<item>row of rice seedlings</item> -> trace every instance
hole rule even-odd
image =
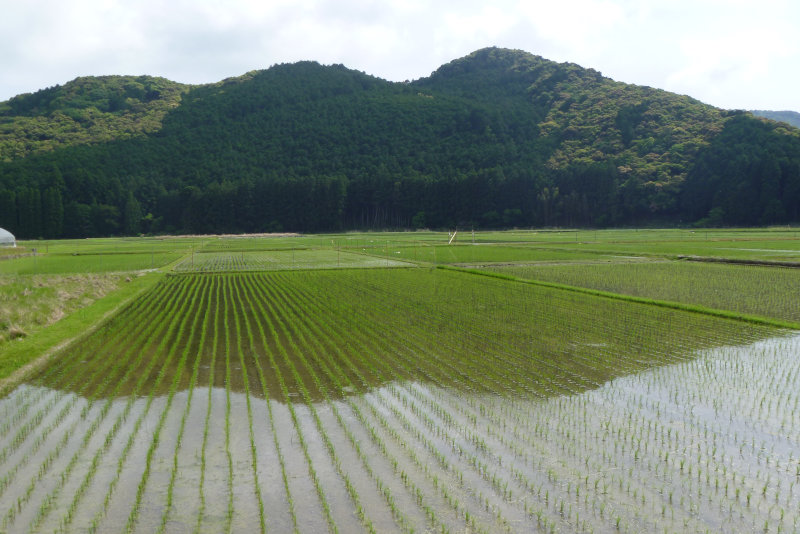
[[[105,491],[102,495],[102,504],[88,523],[88,532],[96,532],[100,527],[110,507],[129,455],[139,434],[140,429],[149,413],[153,401],[160,385],[166,375],[171,363],[171,356],[162,360],[151,356],[146,363],[137,380],[127,401],[124,412],[120,416],[114,428],[118,428],[126,419],[139,395],[140,390],[150,379],[151,372],[156,368],[156,363],[161,362],[161,366],[151,386],[141,412],[137,418],[117,459],[115,472]],[[182,287],[180,292],[170,304],[170,308],[162,310],[162,317],[168,317],[166,321],[153,323],[157,328],[151,335],[143,339],[141,351],[146,353],[146,347],[154,345],[156,340],[160,340],[154,351],[154,355],[163,354],[169,343],[177,339],[175,334],[181,322],[180,317],[184,315],[188,301],[198,290],[198,282],[194,279],[188,287]]]
[[[646,425],[644,420],[640,421],[642,422],[638,422],[634,421],[632,426],[635,428],[637,427],[641,427],[648,428],[648,426]],[[555,440],[557,441],[566,437],[566,442],[570,442],[571,440],[567,439],[570,437],[569,432],[567,432],[566,436],[560,436],[556,435]],[[558,429],[560,426],[559,424],[558,428],[553,429],[550,429],[550,431],[545,433],[545,434],[550,435],[550,433],[557,434],[558,434]],[[646,446],[642,448],[642,452],[647,452],[646,450]],[[687,450],[685,449],[691,447],[684,447],[683,450]],[[637,440],[641,440],[641,437],[638,437]],[[636,460],[635,456],[632,460]],[[565,417],[562,414],[561,418]],[[641,462],[641,457],[639,459]],[[558,420],[557,417],[556,420]],[[557,416],[552,416],[555,417]],[[616,450],[616,445],[615,448]]]
[[[230,396],[231,374],[230,362],[231,354],[230,339],[228,289],[228,278],[226,277],[226,282],[221,289],[223,297],[223,319],[224,341],[225,369],[225,395],[226,399],[225,414],[225,453],[227,461],[228,473],[228,499],[226,515],[225,529],[226,533],[231,531],[232,522],[234,510],[234,478],[233,463],[230,442],[230,421],[231,401]]]
[[[337,456],[335,447],[325,429],[308,389],[298,371],[298,367],[292,359],[285,360],[296,383],[299,387],[306,405],[314,421],[317,431],[321,437],[327,453],[337,474],[342,480],[343,485],[354,505],[357,514],[363,526],[370,532],[376,531],[371,521],[367,516],[361,505],[359,496],[348,476],[343,470]],[[305,366],[317,388],[327,397],[327,389],[323,387],[318,377],[304,356],[302,351],[298,350],[296,343],[290,333],[290,327],[281,317],[280,311],[273,307],[273,299],[267,298],[265,302],[269,311],[273,313],[274,321],[278,328],[284,335],[289,344],[292,351],[292,355],[297,357],[298,363]],[[346,524],[348,517],[340,513],[340,523],[345,523],[343,527],[349,531],[354,526]],[[288,356],[288,351],[283,351],[284,356]],[[338,530],[339,524],[334,527]]]
[[[377,430],[369,421],[358,405],[348,398],[347,403],[357,419],[368,431],[368,435],[382,455],[387,458],[395,473],[399,476],[418,506],[424,507],[427,516],[437,530],[449,531],[447,525],[443,523],[436,513],[436,509],[425,503],[424,492],[408,476],[402,469],[402,464],[398,458],[394,456]],[[364,445],[358,442],[334,403],[330,406],[338,422],[346,434],[366,470],[374,480],[378,490],[385,500],[397,522],[404,531],[410,532],[414,531],[412,524],[404,511],[399,505],[398,499],[400,495],[392,491],[389,483],[382,478],[371,465],[371,459],[366,456],[363,451]],[[346,388],[352,389],[354,385],[340,367],[336,359],[328,359],[329,366],[324,364],[323,368],[327,376],[338,386],[340,391]],[[367,384],[366,380],[360,372],[360,366],[353,363],[340,350],[338,354],[344,365],[348,365],[358,376],[362,384]],[[335,369],[342,379],[332,373],[330,369]],[[321,332],[317,330],[313,333],[318,336]],[[340,380],[347,380],[345,386]],[[265,287],[261,285],[261,290],[266,291]]]
[[[285,460],[281,446],[278,439],[278,433],[276,425],[271,402],[270,403],[271,393],[267,385],[266,376],[263,367],[255,350],[252,350],[252,362],[255,367],[261,387],[261,392],[265,400],[267,407],[268,420],[270,432],[273,438],[273,442],[280,467],[281,478],[286,496],[286,503],[294,530],[298,531],[298,520],[293,497],[290,489]],[[263,324],[257,321],[256,326],[259,334],[260,346],[264,347],[268,346]],[[251,347],[255,347],[255,343],[253,329],[249,327],[250,323],[246,321],[248,338]],[[251,295],[248,290],[245,294],[248,306],[252,309],[255,309],[254,303],[251,299]]]
[[[456,333],[451,339],[453,344],[462,345],[461,360],[471,361],[478,361],[480,366],[487,366],[483,360],[483,354],[489,354],[491,358],[497,352],[496,347],[485,351],[477,350],[484,342],[478,328],[471,326],[459,329],[449,317],[440,315],[431,305],[429,301],[434,299],[428,299],[421,301],[417,301],[414,307],[407,305],[407,312],[397,314],[400,321],[404,321],[403,317],[412,317],[415,322],[409,330],[428,330],[428,324],[440,325],[441,330],[436,337],[438,342],[445,335],[450,332]],[[552,393],[556,393],[570,387],[570,381],[581,380],[580,375],[574,375],[566,378]],[[543,366],[553,372],[559,371],[556,367],[546,359],[541,359]],[[522,357],[519,363],[527,368],[531,368],[531,362]],[[547,391],[546,380],[539,383],[534,382],[535,385],[545,387]],[[516,378],[507,376],[506,379],[513,383]],[[398,306],[403,306],[404,302],[400,302]],[[544,377],[553,373],[544,373]],[[398,304],[393,298],[393,305]],[[390,289],[393,295],[395,290]],[[503,352],[508,352],[506,347]],[[539,369],[534,368],[537,373]],[[453,307],[448,303],[448,307]],[[525,387],[524,382],[521,387]]]
[[[203,522],[206,504],[205,495],[205,479],[207,468],[206,456],[212,408],[212,395],[214,386],[216,362],[217,350],[219,335],[220,304],[219,287],[219,279],[215,277],[214,282],[217,286],[214,292],[215,298],[212,341],[211,360],[209,364],[209,368],[207,402],[207,409],[204,424],[201,452],[200,480],[198,486],[199,507],[196,524],[194,528],[194,532],[199,532]]]
[[[73,492],[73,499],[62,521],[61,529],[65,528],[72,520],[77,509],[78,504],[84,492],[90,483],[103,456],[110,446],[117,431],[121,426],[124,420],[124,416],[120,415],[109,430],[101,447],[97,450],[81,483],[77,490]],[[40,509],[38,520],[43,521],[50,509],[56,508],[55,501],[66,483],[70,469],[62,473],[62,485],[54,489]],[[127,379],[133,369],[127,366],[126,375],[117,384],[112,393],[107,399],[100,411],[100,417],[92,424],[95,429],[99,427],[106,415],[110,412],[114,398],[122,385]],[[88,448],[91,432],[87,432],[81,449],[85,449],[84,453],[88,453]],[[126,361],[134,346],[130,345],[120,361]],[[68,467],[76,463],[81,452],[80,449],[73,457]],[[138,352],[135,365],[141,360],[142,354]]]
[[[79,401],[80,395],[84,393],[94,377],[101,373],[106,371],[105,366],[95,366],[89,377],[90,381],[82,381],[76,394],[69,395],[69,399],[50,421],[45,421],[46,425],[40,425],[38,434],[33,442],[25,444],[23,455],[13,467],[6,468],[0,488],[0,497],[11,486],[15,476],[36,454],[42,446],[48,443],[51,433],[60,429],[67,417]],[[77,417],[70,426],[64,429],[56,447],[51,448],[51,452],[39,466],[39,475],[43,477],[52,462],[56,459],[58,452],[62,450],[75,431],[83,422],[83,417]],[[69,381],[64,384],[67,389],[80,380],[87,378],[75,373]],[[24,501],[17,496],[16,510],[20,511]],[[29,494],[34,490],[35,484],[31,483],[28,487]],[[7,515],[4,519],[10,521],[14,518]],[[110,366],[114,362],[109,359],[106,363]],[[96,392],[92,392],[89,396],[94,397]]]
[[[167,489],[166,500],[160,523],[157,532],[161,534],[166,530],[167,524],[174,505],[173,501],[174,489],[179,468],[179,452],[181,448],[188,415],[190,411],[199,373],[200,365],[202,358],[202,348],[204,347],[207,334],[207,329],[206,325],[213,287],[213,282],[207,282],[204,286],[204,291],[199,309],[202,309],[202,319],[200,319],[201,330],[191,374],[189,381],[186,405],[183,411],[177,436],[169,482]],[[190,350],[192,344],[186,343],[185,352]]]
[[[82,385],[77,392],[76,398],[84,393],[86,386],[94,383],[96,377],[103,376],[105,380],[98,384],[94,393],[89,394],[87,398],[89,405],[93,404],[103,390],[115,383],[113,379],[129,363],[131,352],[130,348],[121,358],[104,358],[99,365],[93,365],[91,374],[84,376],[78,372],[74,373],[75,380],[83,380]],[[61,528],[67,527],[74,516],[78,501],[90,480],[98,464],[98,456],[96,455],[85,478],[84,482],[74,494],[73,500],[64,517],[61,521]],[[142,332],[143,328],[130,328],[121,332],[122,340],[108,340],[114,346],[126,346],[131,336]],[[88,408],[73,424],[67,432],[65,438],[69,435],[80,425],[85,425],[85,416],[88,412]],[[115,396],[117,390],[111,389],[110,398]],[[102,410],[106,410],[109,405],[108,399]],[[106,449],[111,440],[107,439],[105,443]],[[62,439],[61,445],[66,445],[66,439]],[[73,356],[72,360],[78,363],[78,358]],[[124,379],[124,375],[121,381],[115,382],[118,386]],[[64,387],[69,388],[71,384],[65,384]],[[47,510],[39,509],[43,513]],[[55,447],[59,450],[63,447]],[[128,323],[132,325],[137,323]]]
[[[257,453],[252,422],[252,406],[249,396],[249,384],[246,365],[241,367],[242,377],[235,376],[232,372],[232,359],[238,355],[239,363],[244,363],[242,331],[239,317],[241,308],[240,299],[235,296],[233,278],[224,276],[221,289],[223,296],[223,323],[225,334],[225,393],[226,397],[225,450],[228,468],[228,509],[226,515],[226,528],[231,529],[234,511],[234,501],[244,515],[256,508],[259,515],[260,529],[265,530],[263,502],[261,498],[261,491],[257,475]],[[248,425],[250,474],[252,475],[252,484],[233,481],[235,474],[233,466],[249,462],[246,456],[234,462],[234,450],[231,445],[231,391],[234,381],[238,382],[239,377],[242,381],[245,393],[245,405]],[[246,488],[252,488],[252,494]],[[233,325],[230,324],[233,317]]]
[[[243,379],[246,401],[249,439],[251,458],[250,457],[253,480],[253,488],[257,503],[259,515],[259,528],[262,533],[266,532],[266,522],[264,505],[261,487],[258,478],[257,461],[258,455],[255,434],[253,426],[253,412],[250,388],[250,378],[247,371],[247,364],[243,348],[243,333],[239,313],[234,313],[235,337]],[[241,290],[236,285],[235,294],[231,296],[233,302],[237,303],[241,306],[244,301]],[[255,355],[252,345],[252,334],[249,323],[245,321],[251,354]]]
[[[366,455],[363,444],[355,437],[350,426],[345,421],[336,404],[308,361],[302,359],[316,385],[324,394],[329,407],[369,477],[372,478],[379,492],[384,498],[398,525],[405,531],[413,531],[414,527],[403,508],[397,499],[400,495],[392,492],[387,481],[382,478],[371,464],[373,459]],[[329,332],[322,332],[318,326],[297,315],[297,310],[291,305],[296,295],[288,299],[277,296],[276,300],[286,312],[294,314],[294,318],[286,322],[298,328],[297,335],[299,340],[313,356],[323,373],[340,392],[354,387],[337,363],[329,357],[325,359],[326,349],[320,345],[320,339],[329,338]],[[413,495],[418,505],[422,503],[422,491],[412,483],[407,476],[402,476],[403,481],[409,488],[409,496]],[[344,365],[349,365],[358,377],[361,384],[367,384],[365,377],[359,372],[359,366],[351,362],[337,347],[340,359]],[[385,445],[373,428],[370,426],[370,436],[385,456],[388,452]],[[446,530],[446,525],[437,523],[435,514],[430,510],[427,514],[437,527]],[[364,417],[359,408],[353,403],[349,402],[351,408],[363,423]],[[400,463],[394,457],[390,462],[397,475]],[[341,380],[347,380],[349,385],[345,385]],[[342,476],[347,477],[346,472],[342,471]],[[308,307],[309,312],[317,310]],[[358,500],[353,497],[358,508]],[[308,332],[307,337],[302,331]]]
[[[136,496],[125,528],[129,532],[133,531],[138,519],[143,497],[152,468],[153,458],[160,441],[160,436],[171,407],[179,383],[182,377],[191,344],[187,342],[181,354],[170,386],[165,405],[160,416],[147,452],[145,466],[137,488]],[[207,283],[195,284],[188,306],[189,313],[182,313],[182,320],[177,329],[176,340],[184,340],[184,329],[191,318],[188,335],[188,339],[193,339],[201,313],[196,301],[204,302]],[[165,361],[171,361],[181,343],[174,341],[165,357]]]
[[[448,437],[447,440],[447,445],[452,447],[453,452],[457,454],[461,457],[468,453],[468,448],[463,444],[458,443],[456,438]],[[421,377],[420,372],[425,372],[421,370],[422,365],[415,365],[413,370],[406,368],[405,371],[413,378],[416,373],[417,380]],[[481,474],[485,476],[487,482],[497,486],[495,477],[490,478],[484,469]],[[381,336],[378,332],[372,332],[367,339],[374,340],[380,340],[385,336]],[[425,414],[418,411],[415,415],[418,415],[420,419],[430,424],[431,420]],[[386,365],[385,358],[381,358],[370,365]],[[389,354],[394,349],[390,346],[378,350],[379,354],[388,351]],[[473,438],[475,446],[480,449],[483,444],[482,441],[476,438]],[[371,354],[377,352],[372,348],[363,350],[358,353]],[[426,354],[426,359],[436,360],[436,356],[431,353]],[[399,363],[403,364],[406,359],[401,356],[395,359]],[[499,514],[500,506],[493,506],[492,509],[496,510],[496,514]],[[404,336],[404,343],[412,342],[411,341],[408,336]],[[442,434],[438,427],[432,430],[436,434]],[[442,454],[437,451],[433,453],[439,458],[443,458]],[[389,386],[393,391],[397,391],[398,386]],[[464,479],[464,473],[462,470],[459,474],[460,478]],[[369,329],[369,323],[365,322],[365,329]],[[427,374],[429,380],[430,379],[435,381],[436,379]],[[472,465],[476,465],[476,460],[471,460]],[[393,373],[393,371],[387,367],[388,372]],[[502,517],[498,517],[498,521],[503,521]],[[396,411],[396,407],[392,406],[392,409]],[[486,498],[483,499],[486,503]]]
[[[338,532],[338,528],[332,516],[329,504],[325,496],[320,480],[308,451],[308,444],[301,429],[300,423],[286,383],[286,379],[280,369],[276,364],[274,356],[270,350],[269,354],[270,362],[275,373],[296,430],[302,451],[307,463],[308,471],[322,506],[324,515],[330,529],[334,532]],[[267,329],[275,340],[279,338],[278,329],[267,313],[263,316]],[[282,344],[278,344],[277,348],[287,368],[292,369],[291,356],[287,353],[286,348]]]
[[[280,396],[284,401],[289,409],[291,421],[299,440],[302,432],[297,428],[296,415],[293,411],[293,406],[291,402],[291,395],[278,365],[273,351],[269,349],[268,338],[276,339],[276,331],[271,323],[265,320],[255,322],[259,332],[261,341],[269,360],[270,367],[277,378]],[[275,419],[272,409],[272,404],[268,402],[270,421],[275,439],[275,444],[281,459],[282,476],[284,481],[285,488],[295,530],[298,530],[297,516],[294,510],[294,502],[287,475],[286,463],[282,455],[280,445],[277,438]],[[264,393],[268,391],[263,370],[257,358],[254,358]],[[314,471],[308,455],[307,448],[302,447],[304,441],[300,441],[306,466],[310,476]],[[255,302],[262,316],[265,314],[262,303],[257,298]],[[318,498],[321,488],[312,475]],[[329,509],[325,514],[326,523],[331,524]],[[324,509],[324,501],[320,499],[321,505]]]
[[[326,388],[323,387],[318,378],[314,374],[317,387],[321,389],[342,430],[354,449],[357,456],[368,475],[374,480],[376,487],[391,509],[391,513],[404,531],[413,532],[413,527],[389,486],[376,471],[366,453],[364,444],[355,437],[350,427],[345,422],[338,408],[331,400]],[[342,469],[341,474],[356,506],[356,512],[360,516],[364,513],[363,509],[359,509],[359,499],[346,473]],[[337,377],[331,374],[329,369],[323,365],[325,373],[333,382],[339,391],[351,386],[343,386]],[[370,430],[371,438],[377,442],[379,448],[386,452],[383,444],[372,428]],[[260,286],[259,294],[263,294],[265,290],[264,286]],[[397,461],[393,459],[392,464],[396,469],[398,465]],[[367,528],[371,530],[370,523],[365,521]],[[359,374],[357,367],[353,367],[354,372]],[[337,460],[337,468],[341,467]],[[358,412],[357,408],[353,406],[354,410]],[[421,495],[417,490],[416,495]],[[365,379],[361,378],[362,384]],[[309,368],[310,372],[314,370]]]
[[[411,528],[408,520],[395,503],[390,489],[384,485],[372,467],[347,426],[343,421],[336,404],[332,400],[330,392],[314,368],[318,368],[324,377],[340,392],[343,387],[336,376],[332,375],[326,364],[319,359],[317,333],[308,333],[303,319],[296,321],[288,318],[282,319],[287,313],[295,313],[294,309],[289,312],[285,299],[273,292],[280,293],[282,288],[272,287],[262,287],[261,292],[266,292],[267,302],[275,302],[274,307],[271,311],[276,315],[276,320],[280,323],[293,351],[308,373],[316,389],[322,393],[327,408],[331,410],[350,443],[356,448],[354,452],[361,462],[367,474],[373,479],[391,507],[391,512],[404,529]],[[350,476],[342,467],[341,463],[337,457],[336,448],[326,433],[323,422],[313,404],[306,388],[306,399],[321,435],[337,470],[356,508],[356,513],[361,517],[365,527],[372,532],[375,528],[362,506],[361,499]],[[304,353],[310,354],[310,360],[305,357]]]
[[[23,497],[18,498],[15,509],[20,512],[24,505],[33,495],[33,491],[38,485],[38,481],[40,481],[54,464],[61,453],[67,449],[66,445],[68,440],[76,429],[87,425],[86,419],[89,414],[98,395],[106,385],[102,383],[98,388],[95,395],[89,398],[81,412],[79,419],[80,425],[73,425],[64,436],[57,447],[53,448],[48,456],[41,465],[38,474],[31,481]],[[34,521],[40,521],[51,507],[52,503],[66,479],[70,470],[75,466],[77,452],[61,473],[58,484],[43,500]],[[84,435],[82,443],[87,444],[93,432],[99,425],[102,418],[108,411],[110,404],[110,399],[104,405],[97,417],[89,426]],[[4,518],[4,524],[10,522],[16,514],[11,508]],[[114,371],[122,369],[123,360],[117,362]],[[80,365],[75,365],[75,373],[81,372]],[[74,357],[74,359],[80,358],[80,353]]]
[[[445,458],[437,448],[432,446],[431,442],[423,435],[416,431],[415,437],[421,441],[423,445],[432,455],[435,461],[444,461],[446,465],[440,472],[440,477],[452,468]],[[394,405],[390,402],[386,402],[386,399],[380,399],[383,406],[380,410],[383,415],[384,419],[390,416],[397,417],[404,422],[406,429],[414,434],[414,430],[406,418],[396,410]],[[475,528],[475,523],[474,512],[465,509],[460,514]],[[439,482],[446,493],[445,498],[455,505],[456,501],[453,496],[449,494],[451,490],[447,484],[444,484],[444,478]],[[364,354],[372,352],[368,349],[355,351],[358,354]],[[460,480],[452,481],[457,485],[462,485],[463,481],[463,472]],[[309,309],[309,304],[304,302],[303,307],[304,310]],[[357,367],[363,367],[365,362],[361,362]],[[412,442],[408,442],[409,449],[413,447]]]
[[[676,356],[680,357],[681,347],[675,347],[676,343],[672,341],[666,342],[667,335],[658,328],[668,332],[663,325],[665,319],[677,318],[686,324],[687,315],[667,310],[653,309],[647,306],[633,307],[624,303],[614,303],[609,301],[556,291],[543,291],[539,288],[526,288],[523,294],[540,300],[543,296],[550,301],[545,309],[533,310],[540,315],[544,312],[549,315],[553,310],[553,304],[563,303],[563,309],[569,310],[569,317],[563,313],[556,314],[564,318],[575,316],[576,320],[554,325],[551,317],[543,317],[533,324],[544,325],[549,329],[555,327],[559,329],[567,328],[563,333],[553,332],[563,347],[564,339],[580,339],[584,329],[576,329],[580,325],[590,326],[601,321],[608,324],[608,328],[604,328],[603,336],[607,338],[609,334],[613,336],[614,345],[626,349],[614,354],[613,364],[621,366],[624,373],[643,367],[634,361],[629,364],[624,364],[631,359],[619,360],[617,354],[626,356],[640,354],[654,358],[654,363],[661,361],[670,361],[670,358],[665,359],[655,351],[649,350],[643,353],[642,346],[659,347],[658,339],[666,341],[660,345],[675,349],[670,357],[673,361]],[[500,328],[493,337],[504,340],[504,344],[515,347],[514,336],[502,325],[507,324],[511,325],[520,324],[519,311],[515,312],[511,305],[516,299],[516,295],[511,293],[507,313],[499,316],[495,313],[486,313],[483,317],[484,322],[489,322],[494,330]],[[482,315],[477,315],[472,319],[464,320],[465,325],[464,332],[459,332],[457,336],[471,340],[468,346],[473,344],[476,338],[487,337],[482,332],[485,326],[480,323]],[[449,291],[456,297],[462,291],[461,286],[478,285],[465,280],[459,280],[452,277],[437,280],[440,289],[445,282],[453,288]],[[570,362],[580,361],[580,353],[593,354],[595,347],[588,347],[578,350],[570,350],[568,361],[559,358],[558,365],[576,365]],[[590,299],[595,306],[610,306],[609,315],[613,313],[613,321],[603,318],[602,309],[594,310],[587,305]],[[462,303],[458,314],[468,317],[470,308],[468,299],[459,298],[452,303]],[[700,322],[704,329],[712,327],[720,328],[722,321],[706,320]],[[540,340],[525,332],[520,342],[540,344]],[[609,360],[604,358],[597,364],[590,364],[589,368],[595,372],[599,366],[608,366]],[[740,337],[748,331],[763,331],[764,329],[741,328],[742,333],[735,333]],[[572,375],[565,378],[564,385],[571,389],[570,382],[576,378]],[[443,306],[442,313],[451,314],[455,306]],[[694,343],[699,341],[697,334],[691,333],[686,337]],[[529,347],[520,356],[519,361],[524,361],[525,356],[531,352]],[[415,288],[404,285],[403,291],[415,291]],[[655,321],[643,320],[646,316],[654,316]],[[624,316],[626,324],[617,324]],[[645,317],[636,317],[630,312],[635,312]],[[580,372],[585,372],[585,368],[574,368]],[[692,330],[697,329],[698,325],[695,321]],[[398,273],[394,280],[402,280]],[[452,321],[448,318],[445,323],[449,325]],[[497,343],[489,338],[489,343]],[[733,328],[728,328],[728,332],[732,332]],[[531,368],[529,362],[526,368]],[[647,355],[652,352],[652,356]]]
[[[115,347],[127,347],[118,358],[114,358],[107,354],[105,360],[111,362],[116,362],[116,367],[126,371],[119,380],[114,380],[114,374],[105,375],[105,384],[115,384],[114,388],[108,394],[103,410],[109,411],[113,400],[122,386],[139,366],[144,356],[144,351],[135,351],[138,347],[131,339],[145,339],[152,331],[155,324],[152,320],[160,313],[159,300],[154,300],[149,308],[152,313],[140,323],[136,316],[132,317],[122,316],[129,320],[124,324],[137,325],[137,328],[131,328],[129,334],[124,329],[120,331],[117,339],[112,338]],[[94,475],[104,456],[110,448],[119,429],[124,422],[125,417],[120,416],[115,421],[111,429],[106,435],[102,447],[97,450],[81,483],[72,493],[72,499],[69,506],[59,522],[59,528],[62,532],[69,527],[74,519],[80,502],[93,480]],[[166,297],[171,295],[166,291],[161,293]],[[131,354],[136,355],[131,362]],[[132,402],[125,408],[132,407]]]
[[[308,307],[304,302],[303,310],[304,308],[304,311],[308,309]],[[362,352],[370,352],[368,351],[359,351]],[[311,315],[313,315],[312,313]]]
[[[469,449],[465,444],[461,444],[458,439],[448,436],[445,439],[447,446],[451,448],[453,453],[460,457],[469,456],[468,462],[472,465],[480,465],[481,463],[475,456],[469,454]],[[416,410],[414,416],[425,423],[436,436],[444,436],[438,424],[434,425],[433,420],[424,413]],[[416,365],[414,370],[404,369],[404,375],[418,379],[424,376],[429,380],[436,382],[437,378],[428,374],[423,369],[423,365]],[[485,479],[487,483],[498,486],[496,478],[488,473],[485,469],[481,469],[480,473]],[[466,431],[465,435],[470,435],[475,448],[479,450],[484,448],[482,441]],[[426,360],[437,361],[436,350],[426,354]],[[399,386],[393,384],[389,389],[396,395],[399,390]],[[401,356],[396,358],[396,362],[403,366],[405,358]],[[389,346],[379,350],[393,352],[393,347]],[[382,339],[379,334],[373,333],[371,339]],[[405,400],[401,400],[402,407],[407,408],[409,403]],[[407,343],[412,342],[407,335],[403,341]],[[377,364],[385,364],[385,359],[380,359]],[[392,405],[392,410],[397,412],[397,407]],[[463,478],[465,473],[463,471],[458,474]],[[485,373],[481,378],[486,379]],[[441,452],[437,457],[442,458]],[[493,508],[499,510],[499,506]],[[387,368],[388,372],[392,371]]]

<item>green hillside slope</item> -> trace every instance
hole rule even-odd
[[[23,237],[87,236],[148,232],[242,232],[276,230],[315,231],[348,228],[476,225],[480,226],[678,224],[700,220],[720,224],[767,224],[798,221],[800,213],[800,137],[796,129],[739,112],[727,112],[666,91],[616,82],[577,65],[556,63],[521,51],[488,48],[444,65],[428,77],[408,83],[393,83],[336,65],[326,67],[312,61],[281,65],[209,85],[188,87],[157,79],[95,78],[84,81],[94,90],[47,90],[0,104],[0,116],[9,123],[39,121],[50,131],[72,112],[76,126],[72,137],[5,136],[2,142],[25,146],[0,164],[0,225]]]
[[[162,78],[121,76],[80,77],[66,84],[15,97],[0,104],[0,161],[8,161],[26,156],[31,153],[56,149],[72,145],[104,142],[157,131],[165,114],[180,103],[181,94],[189,87]]]
[[[800,113],[793,111],[780,111],[758,110],[753,110],[752,113],[757,116],[776,121],[784,122],[800,129]]]

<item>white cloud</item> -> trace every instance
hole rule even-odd
[[[277,63],[307,59],[343,64],[393,81],[427,76],[440,65],[482,47],[494,45],[521,49],[558,61],[569,61],[596,69],[621,81],[650,85],[686,93],[713,104],[728,107],[800,108],[794,89],[800,81],[795,65],[800,64],[800,2],[789,0],[679,0],[660,2],[649,0],[500,0],[490,3],[478,0],[268,0],[65,0],[0,0],[0,55],[3,59],[0,100],[89,74],[154,74],[189,83],[211,82]]]

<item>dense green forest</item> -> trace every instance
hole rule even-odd
[[[443,66],[427,78],[396,84],[336,65],[324,66],[311,62],[278,65],[211,85],[187,86],[152,77],[85,78],[0,103],[0,225],[21,237],[72,237],[186,232],[201,233],[432,227],[595,226],[662,224],[766,224],[800,222],[800,130],[741,111],[724,111],[666,91],[616,82],[577,65],[555,63],[524,52],[489,47]]]

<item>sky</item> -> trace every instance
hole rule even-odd
[[[0,0],[0,101],[89,75],[154,75],[185,83],[209,83],[280,63],[311,59],[324,64],[338,64],[395,82],[426,77],[443,64],[488,46],[518,49],[555,61],[577,63],[618,81],[650,86],[688,95],[723,109],[800,110],[800,0],[430,0]]]

